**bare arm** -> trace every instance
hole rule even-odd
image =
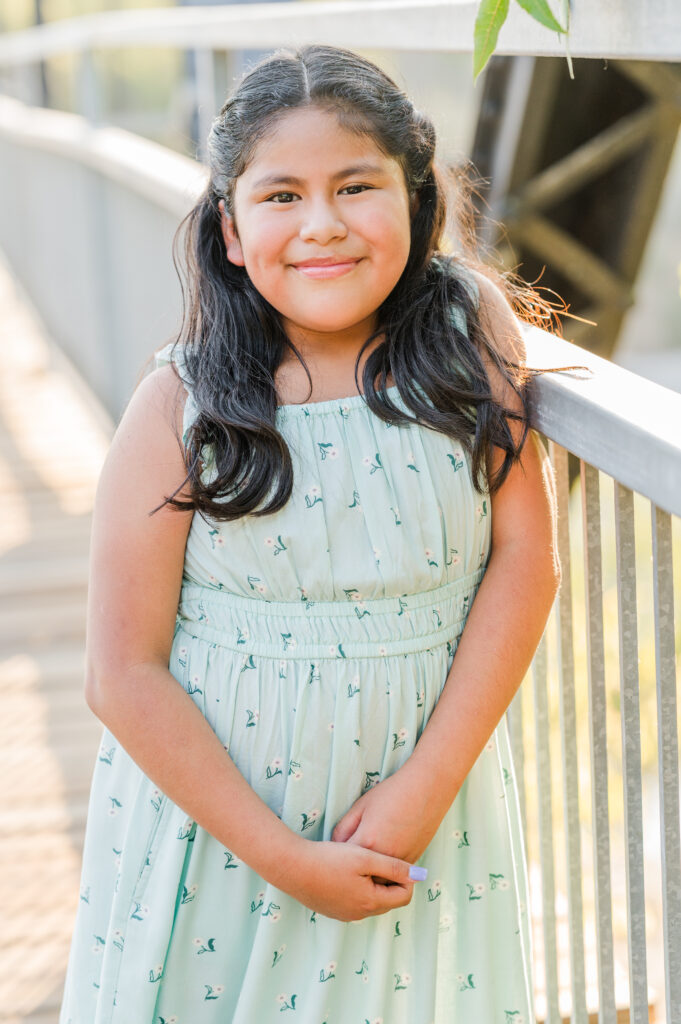
[[[417,860],[429,843],[468,774],[508,706],[529,667],[551,609],[560,579],[555,540],[556,510],[553,470],[538,435],[530,430],[523,448],[520,464],[515,464],[500,489],[491,498],[492,546],[487,568],[475,597],[441,696],[410,758],[400,770],[362,797],[339,823],[333,839],[353,841],[374,849]],[[478,276],[483,324],[506,356],[524,362],[524,344],[511,310],[500,291],[485,278]],[[490,381],[507,406],[520,411],[520,401],[489,362]],[[495,449],[492,466],[494,471],[503,459],[502,451]],[[521,425],[510,420],[510,427],[517,441]],[[411,808],[407,819],[403,808]]]
[[[183,389],[169,366],[153,371],[136,389],[116,432],[99,481],[93,518],[87,624],[86,697],[89,706],[120,742],[146,775],[179,807],[264,878],[322,913],[346,920],[368,916],[409,902],[412,886],[405,863],[357,848],[355,860],[338,858],[338,847],[330,843],[311,842],[293,833],[254,792],[234,764],[211,726],[168,668],[191,515],[166,506],[152,516],[147,515],[184,480],[185,469],[172,424],[181,432]],[[388,877],[399,883],[389,888],[373,883],[372,876]]]

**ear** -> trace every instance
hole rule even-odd
[[[224,200],[219,200],[219,207],[221,215],[221,229],[226,249],[228,260],[237,266],[245,266],[245,263],[241,246],[236,231],[233,218],[226,212],[225,207]]]

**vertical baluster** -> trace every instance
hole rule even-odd
[[[558,989],[555,898],[555,881],[551,779],[551,765],[549,735],[549,714],[547,692],[547,666],[546,639],[543,635],[533,661],[532,670],[534,689],[534,709],[540,852],[542,880],[542,915],[546,996],[546,1024],[560,1024]]]
[[[611,894],[606,713],[603,625],[600,503],[598,470],[580,460],[585,566],[590,739],[591,761],[592,821],[595,891],[597,955],[599,991],[599,1024],[616,1024]]]
[[[514,766],[523,833],[523,840],[527,858],[527,825],[524,748],[523,733],[522,686],[514,697],[507,711],[507,719]]]
[[[677,721],[671,516],[652,504],[653,569],[658,728],[658,749],[663,899],[663,920],[667,1024],[681,1024],[681,848],[679,814],[679,756]]]
[[[560,692],[560,708],[563,794],[565,814],[566,872],[570,943],[570,976],[572,1009],[571,1018],[572,1024],[588,1024],[586,993],[583,925],[581,834],[579,803],[577,737],[571,582],[571,566],[569,524],[569,479],[567,450],[551,441],[550,451],[554,467],[558,510],[557,545],[562,574],[561,586],[557,598],[557,625],[558,665]]]
[[[647,1024],[648,1019],[643,830],[639,690],[634,513],[633,493],[615,481],[615,510],[619,628],[620,682],[624,803],[625,855],[627,900],[630,1004],[630,1024]]]

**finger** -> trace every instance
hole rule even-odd
[[[371,855],[367,862],[370,869],[369,873],[374,876],[384,878],[399,885],[411,884],[411,882],[424,880],[427,874],[427,869],[418,867],[396,857],[392,857],[368,851]]]
[[[402,884],[393,882],[386,884],[374,883],[374,897],[377,909],[376,913],[382,913],[388,910],[407,905],[410,901],[412,897],[414,882],[407,879],[407,882]]]
[[[333,842],[346,842],[354,833],[361,822],[362,814],[361,809],[351,809],[347,814],[343,816],[334,829],[331,837]]]

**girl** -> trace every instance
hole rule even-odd
[[[285,1012],[302,1024],[521,1024],[532,1019],[526,885],[515,783],[503,714],[530,663],[557,589],[552,478],[537,435],[527,431],[528,390],[517,323],[500,289],[440,251],[446,203],[434,166],[434,127],[381,70],[351,52],[317,46],[275,54],[251,70],[224,106],[210,131],[210,182],[188,219],[188,306],[179,339],[157,354],[157,367],[136,389],[116,433],[99,483],[93,531],[85,697],[106,728],[92,783],[81,888],[60,1024],[269,1024]]]

